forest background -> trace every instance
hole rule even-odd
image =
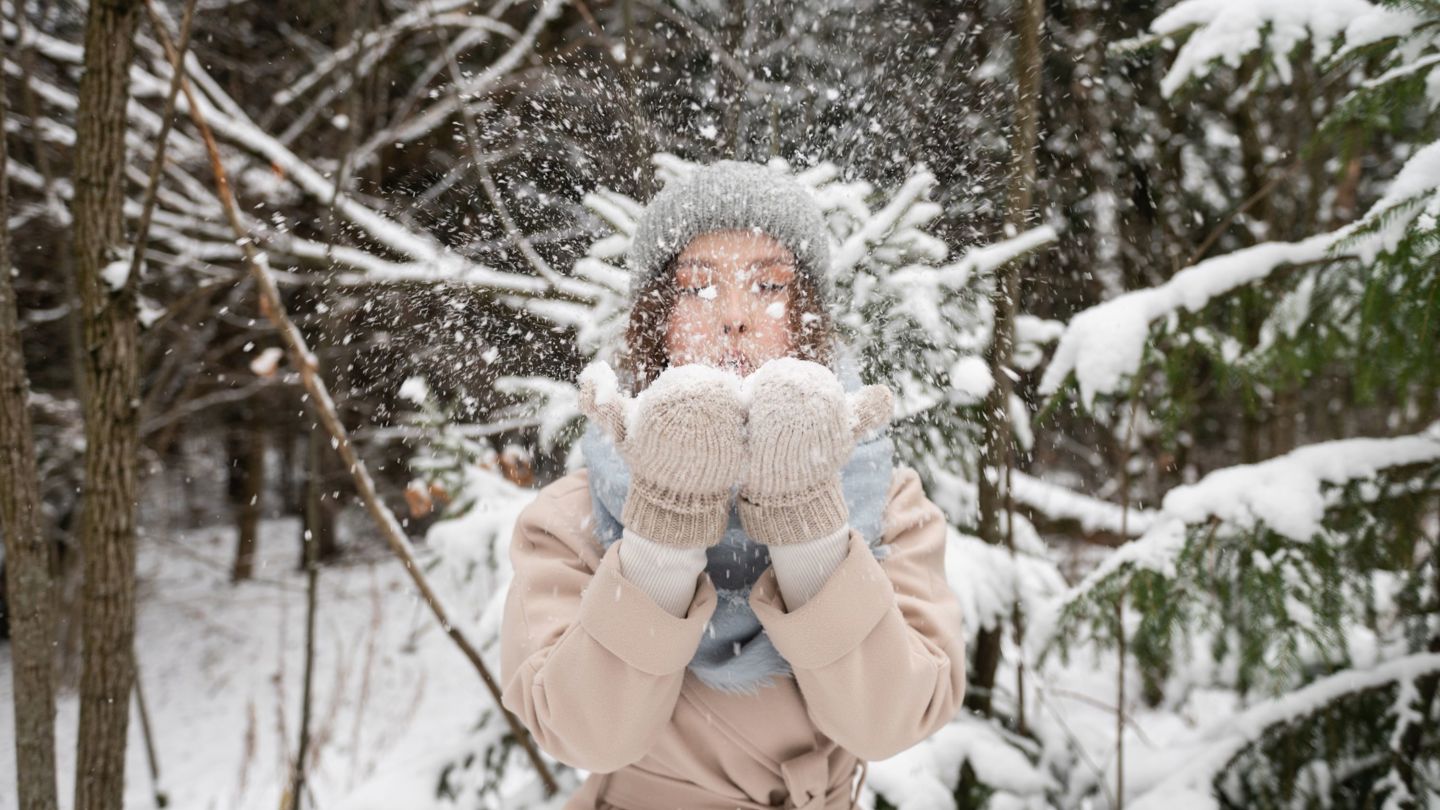
[[[3,3],[4,143],[0,233],[0,529],[4,534],[2,692],[0,796],[23,808],[179,806],[553,806],[582,776],[533,747],[492,698],[510,524],[537,488],[577,465],[574,377],[613,343],[626,278],[620,258],[639,209],[665,182],[720,156],[769,162],[812,188],[833,232],[845,334],[862,350],[863,376],[897,391],[896,445],[951,521],[946,573],[966,606],[970,682],[965,711],[935,738],[875,766],[865,799],[875,807],[1280,806],[1426,806],[1440,796],[1440,425],[1440,143],[1440,3],[1267,0],[781,3],[764,0],[181,2]]]

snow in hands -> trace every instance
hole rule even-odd
[[[734,372],[698,363],[683,364],[666,369],[641,393],[633,397],[620,391],[615,371],[605,361],[595,361],[584,369],[579,378],[581,410],[590,414],[604,414],[613,409],[618,409],[622,421],[613,417],[601,420],[608,428],[623,424],[623,435],[614,437],[618,442],[634,435],[638,427],[652,416],[652,412],[659,404],[686,399],[683,394],[689,390],[695,393],[718,386],[737,397],[741,396],[740,379]]]
[[[623,413],[625,434],[632,435],[637,425],[646,418],[655,402],[674,399],[674,395],[688,389],[701,389],[718,385],[733,393],[748,412],[756,385],[782,382],[799,397],[806,399],[824,398],[849,400],[850,406],[850,421],[852,428],[861,417],[863,409],[856,393],[848,395],[835,372],[821,364],[788,356],[771,359],[743,379],[732,370],[699,363],[684,364],[667,368],[640,394],[633,397],[621,391],[615,370],[605,361],[593,361],[580,374],[578,380],[582,410],[588,413],[599,413],[608,408],[617,408]]]

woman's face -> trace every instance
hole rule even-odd
[[[788,355],[793,347],[788,314],[797,269],[794,254],[780,242],[767,234],[748,229],[730,229],[705,233],[692,239],[675,261],[676,300],[667,324],[666,349],[672,365],[699,363],[728,369],[744,377],[768,360]]]

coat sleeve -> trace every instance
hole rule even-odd
[[[864,760],[884,760],[914,745],[953,719],[961,707],[967,684],[962,608],[944,573],[946,522],[942,511],[925,496],[919,476],[911,467],[899,467],[890,487],[883,541],[890,547],[887,558],[878,561],[859,532],[851,528],[848,554],[819,591],[792,613],[779,592],[773,566],[764,572],[751,590],[750,604],[777,650],[789,661],[813,723],[839,745]]]
[[[715,587],[703,573],[685,614],[679,618],[659,606],[645,591],[621,575],[619,552],[623,539],[609,546],[593,573],[575,550],[581,542],[593,542],[586,524],[575,521],[573,509],[556,508],[555,498],[542,493],[518,515],[509,550],[514,573],[506,597],[501,633],[502,704],[522,721],[545,751],[567,765],[598,773],[615,771],[643,758],[670,722],[686,670],[718,602]]]

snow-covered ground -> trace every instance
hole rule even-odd
[[[227,581],[235,534],[228,526],[142,540],[139,547],[137,649],[145,696],[153,723],[162,786],[174,807],[214,810],[278,807],[286,777],[286,752],[295,748],[304,660],[305,578],[296,568],[298,524],[291,518],[263,522],[254,581],[234,586]],[[453,753],[490,698],[482,681],[436,624],[395,559],[375,551],[373,561],[326,567],[321,575],[312,717],[312,788],[318,808],[341,807],[344,797],[372,794],[383,784],[397,786],[433,785],[444,757]],[[0,647],[0,771],[0,807],[15,795],[12,678],[8,644]],[[57,733],[62,807],[73,799],[77,696],[71,687],[59,696]],[[127,807],[155,807],[138,712],[133,706],[127,770]],[[426,793],[394,806],[423,807]]]

